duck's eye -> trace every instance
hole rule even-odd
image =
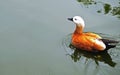
[[[77,20],[76,17],[75,20]]]

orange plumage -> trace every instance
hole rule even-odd
[[[73,46],[75,46],[77,48],[88,51],[103,51],[107,49],[115,47],[117,45],[109,45],[109,43],[118,43],[118,41],[116,41],[105,39],[102,40],[102,39],[103,38],[98,35],[97,34],[88,32],[84,33],[83,31],[85,24],[84,25],[84,21],[80,16],[76,16],[72,18],[68,18],[68,20],[72,21],[76,24],[76,28],[73,34],[72,35],[72,42],[71,42]]]
[[[99,51],[105,50],[103,49],[105,48],[100,45],[96,43],[95,39],[101,39],[101,37],[96,34],[90,33],[83,33],[81,34],[73,33],[72,38],[72,44],[77,48],[79,48],[83,50],[91,51],[96,50],[101,50]]]

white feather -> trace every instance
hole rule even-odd
[[[106,48],[106,46],[101,40],[97,39],[96,38],[95,43],[99,45],[104,49]]]

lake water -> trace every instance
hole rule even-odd
[[[76,15],[82,16],[84,18],[86,25],[85,31],[89,31],[99,33],[106,34],[102,36],[104,36],[113,38],[117,40],[120,40],[120,0],[95,0],[97,1],[91,0],[51,0],[53,1],[47,0],[1,0],[0,3],[0,58],[0,75],[119,75],[120,73],[120,44],[115,48],[109,50],[108,53],[95,55],[95,56],[88,53],[89,54],[85,53],[74,52],[70,54],[65,50],[73,51],[68,47],[70,36],[70,34],[74,31],[75,25],[67,20],[68,17],[72,17]],[[67,42],[67,45],[63,45],[66,44]]]

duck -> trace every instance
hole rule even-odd
[[[82,17],[80,16],[75,16],[71,18],[69,18],[67,19],[75,23],[76,27],[75,30],[72,34],[71,40],[71,44],[76,48],[78,49],[87,51],[92,52],[99,52],[108,50],[108,49],[116,47],[116,46],[119,41],[107,39],[103,38],[99,35],[95,33],[91,32],[84,32],[85,24],[85,23]]]

